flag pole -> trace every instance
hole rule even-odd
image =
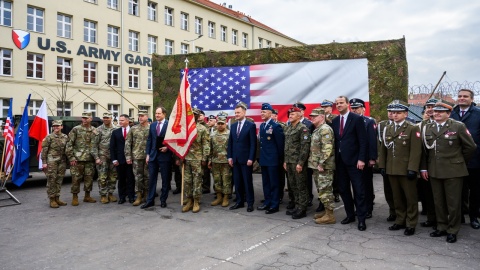
[[[126,98],[125,97],[124,95],[123,95],[114,88],[109,84],[105,81],[104,83],[117,93],[119,95],[128,102],[135,108],[138,110],[139,110],[139,108]]]
[[[183,161],[181,160],[180,160],[182,163],[182,172],[181,187],[181,205],[183,205],[183,201],[184,189],[184,166],[185,166]]]
[[[3,148],[2,154],[2,158],[0,168],[0,180],[2,181],[0,185],[0,187],[4,188],[4,181],[5,183],[6,181],[6,171],[5,173],[5,182],[4,180],[4,159],[6,154],[5,151],[6,147],[6,143],[4,143]]]

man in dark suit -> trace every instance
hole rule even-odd
[[[363,232],[366,228],[365,220],[367,212],[365,198],[365,186],[363,180],[363,170],[365,166],[367,146],[367,138],[366,131],[363,119],[358,115],[349,112],[348,105],[348,98],[344,96],[339,96],[336,100],[336,109],[340,112],[340,116],[335,118],[332,122],[335,138],[335,146],[336,168],[338,182],[340,194],[344,203],[345,209],[347,216],[341,223],[347,224],[355,221],[355,206],[358,219],[358,229]],[[354,195],[354,200],[352,196],[351,189],[353,189]]]
[[[124,152],[125,144],[125,139],[130,129],[129,122],[129,116],[125,114],[121,114],[119,118],[119,122],[120,128],[115,129],[112,133],[110,143],[110,154],[112,162],[116,168],[117,172],[118,190],[119,195],[119,199],[118,204],[122,204],[126,202],[127,195],[131,204],[135,201],[135,197],[134,186],[135,182],[133,172],[132,164],[127,164]]]
[[[147,141],[146,152],[146,161],[148,162],[149,174],[149,189],[147,200],[141,207],[143,209],[154,206],[154,201],[157,184],[158,174],[159,168],[162,179],[162,185],[160,199],[160,205],[163,209],[167,206],[166,201],[168,197],[169,186],[170,178],[171,180],[172,152],[167,147],[163,145],[163,142],[168,125],[168,120],[165,120],[166,115],[166,111],[164,107],[157,107],[155,114],[156,121],[151,124]]]
[[[235,108],[235,118],[237,121],[231,125],[227,152],[228,162],[233,169],[233,174],[236,196],[236,201],[235,205],[231,206],[229,210],[233,210],[244,207],[244,192],[247,202],[247,211],[252,213],[254,200],[253,179],[252,175],[253,171],[253,163],[255,158],[256,144],[256,127],[254,123],[246,120],[247,105],[241,101]]]

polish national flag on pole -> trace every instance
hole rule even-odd
[[[38,142],[38,146],[37,155],[39,162],[39,169],[42,169],[41,150],[42,152],[42,142],[44,139],[49,133],[47,107],[46,101],[44,100],[40,108],[38,113],[34,119],[34,120],[29,130],[29,137],[31,137],[37,140]]]

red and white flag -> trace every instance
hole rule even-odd
[[[38,142],[38,146],[37,155],[39,162],[39,169],[42,169],[41,150],[42,152],[42,142],[44,139],[49,133],[47,107],[46,101],[44,100],[29,130],[29,137],[31,137],[37,140]]]
[[[4,167],[5,175],[9,175],[11,173],[14,162],[15,153],[14,148],[14,137],[15,139],[12,111],[13,100],[14,99],[10,98],[10,105],[7,118],[6,117],[6,122],[4,127],[3,136],[5,139],[5,146],[4,163]]]
[[[177,99],[173,107],[169,120],[167,130],[165,135],[164,144],[181,159],[183,159],[187,153],[193,141],[196,138],[197,134],[196,124],[191,105],[190,86],[188,79],[188,69],[185,69],[182,79]]]

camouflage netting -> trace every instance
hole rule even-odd
[[[152,60],[154,83],[153,101],[154,106],[161,105],[166,107],[167,111],[171,111],[178,93],[180,84],[180,75],[179,70],[185,67],[185,58],[189,58],[189,68],[230,66],[300,62],[327,60],[368,58],[369,85],[371,109],[371,116],[377,119],[386,118],[386,105],[394,99],[407,100],[408,82],[408,69],[406,55],[405,38],[396,40],[377,41],[367,42],[339,43],[293,47],[270,48],[255,50],[219,52],[209,52],[181,55],[155,55]]]

